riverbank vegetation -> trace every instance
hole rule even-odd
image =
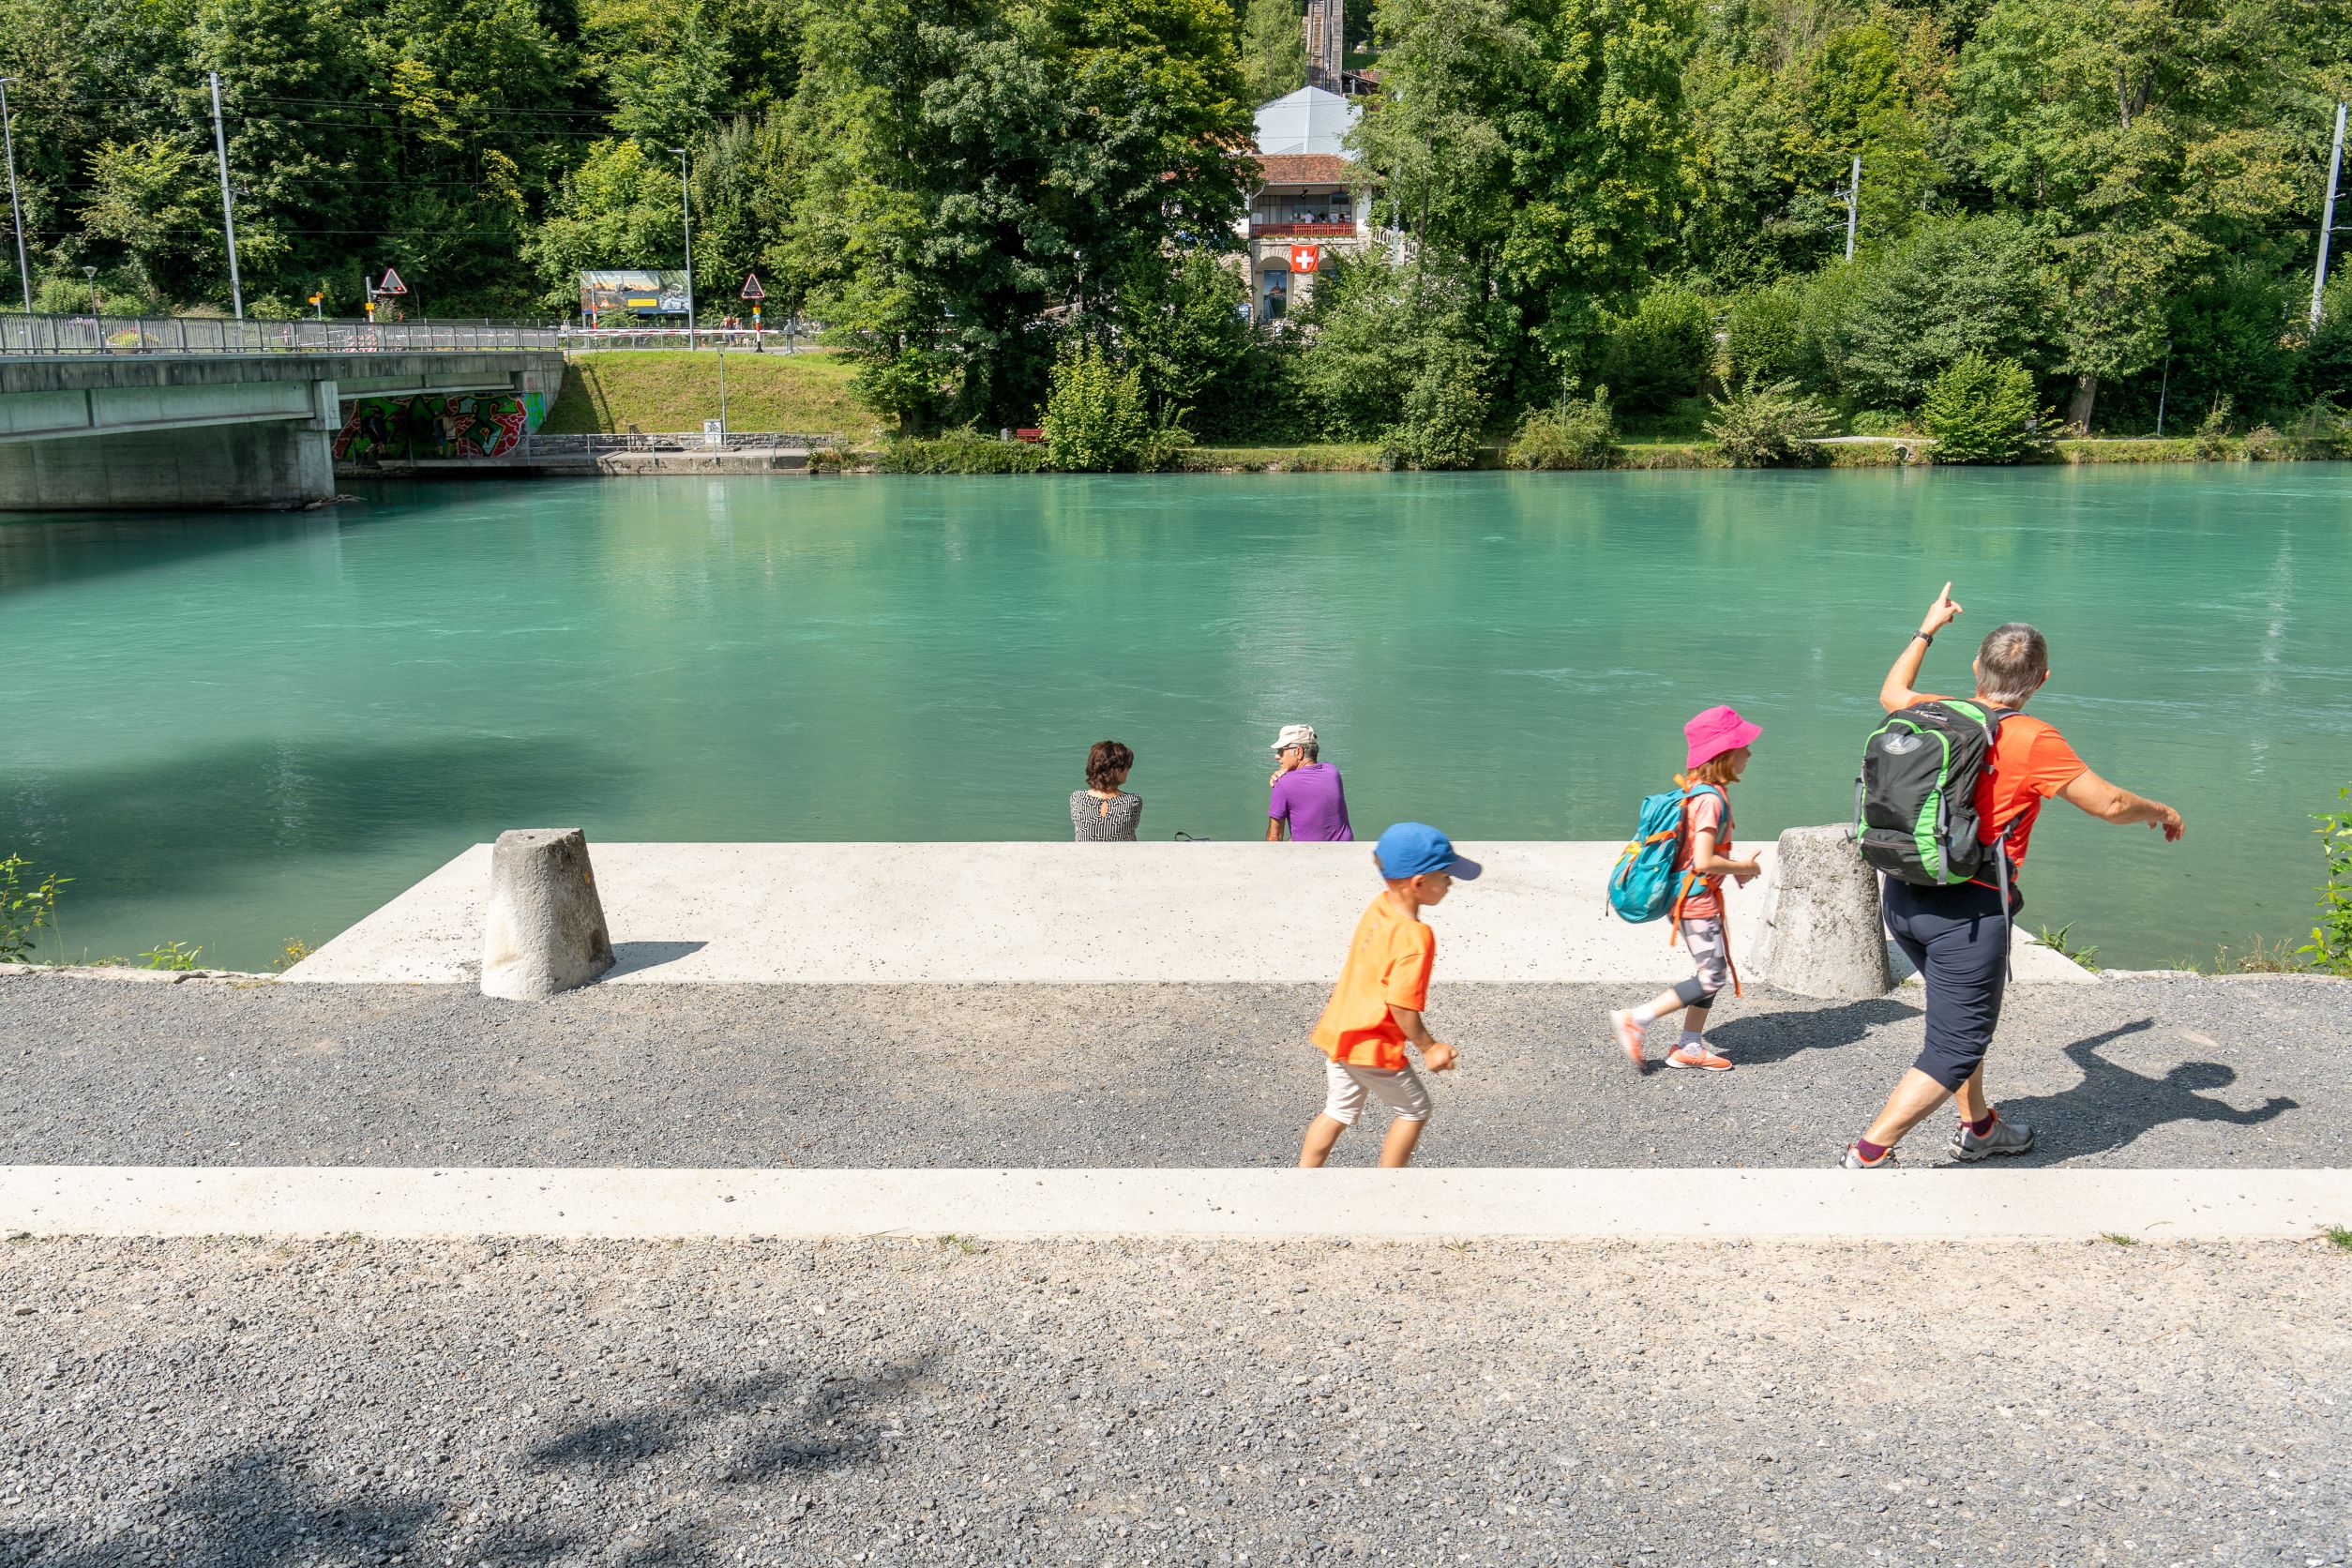
[[[1380,73],[1350,147],[1384,241],[1355,258],[1327,251],[1310,303],[1274,330],[1246,322],[1237,229],[1255,184],[1251,111],[1304,69],[1284,1],[817,0],[0,0],[34,302],[44,310],[222,309],[228,296],[206,72],[219,71],[247,302],[256,316],[355,310],[364,277],[397,265],[412,315],[547,315],[570,309],[580,268],[677,266],[683,196],[706,317],[738,309],[737,282],[758,271],[773,315],[806,309],[828,324],[864,404],[904,435],[1040,424],[1057,367],[1096,354],[1138,380],[1150,430],[1216,444],[1364,444],[1418,467],[1476,464],[1510,443],[1568,461],[1553,432],[1576,389],[1607,387],[1618,438],[1697,438],[1692,413],[1763,391],[1860,434],[1947,426],[1979,461],[2034,457],[2058,423],[2093,434],[2195,433],[2213,454],[2306,455],[2344,437],[2336,409],[2352,400],[2352,287],[2335,285],[2314,327],[2304,308],[2333,101],[2352,87],[2352,8],[2306,0],[1377,0],[1353,18],[1351,62]],[[1861,158],[1850,265],[1844,187]]]

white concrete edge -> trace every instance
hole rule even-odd
[[[423,1238],[489,1235],[572,1239],[941,1237],[1028,1238],[1799,1238],[1906,1241],[1975,1239],[2309,1239],[2329,1225],[2352,1225],[2352,1169],[2050,1169],[1919,1168],[1862,1173],[1826,1169],[681,1169],[107,1167],[0,1167],[0,1235],[134,1237],[271,1236]]]

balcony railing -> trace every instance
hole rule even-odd
[[[557,330],[552,326],[490,322],[369,322],[346,320],[238,321],[216,318],[0,314],[0,355],[315,353],[558,349]]]
[[[1250,229],[1251,237],[1325,237],[1339,238],[1355,237],[1359,232],[1358,225],[1352,221],[1328,222],[1300,221],[1265,221],[1252,219]]]

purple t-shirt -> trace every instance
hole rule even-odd
[[[1268,811],[1270,819],[1288,822],[1294,841],[1353,841],[1340,774],[1334,765],[1318,761],[1303,765],[1282,775],[1272,788]]]

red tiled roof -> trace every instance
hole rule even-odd
[[[1290,155],[1259,155],[1257,158],[1262,181],[1269,185],[1344,184],[1348,181],[1350,166],[1346,159],[1330,154],[1294,154]]]

